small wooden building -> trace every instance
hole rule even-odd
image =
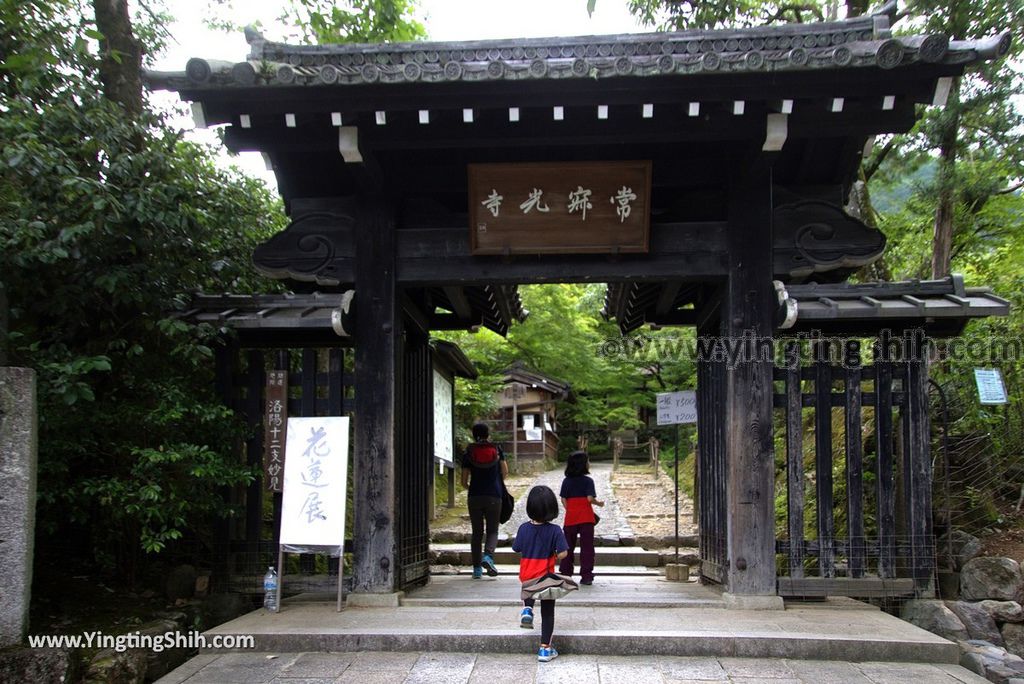
[[[522,362],[517,362],[505,370],[503,390],[496,396],[499,407],[495,416],[487,421],[494,435],[500,437],[500,444],[507,457],[515,463],[522,461],[540,461],[546,458],[553,459],[557,457],[560,440],[558,434],[558,414],[559,404],[573,400],[572,390],[569,384],[528,368]]]
[[[876,136],[910,131],[919,106],[942,106],[954,80],[973,64],[998,58],[1008,51],[1010,34],[965,40],[942,35],[894,35],[895,2],[872,15],[834,22],[675,33],[384,45],[298,46],[274,43],[249,30],[250,55],[234,63],[190,59],[182,72],[147,74],[150,87],[174,90],[191,103],[197,124],[222,126],[229,149],[261,151],[275,170],[291,224],[254,253],[256,269],[306,292],[357,292],[352,338],[327,338],[339,380],[321,399],[312,355],[301,376],[309,410],[346,411],[338,347],[354,343],[354,597],[392,592],[425,579],[407,571],[426,554],[427,502],[406,497],[430,473],[430,407],[410,392],[430,371],[428,337],[430,330],[487,326],[501,333],[523,314],[515,288],[522,282],[608,282],[607,309],[625,333],[647,324],[694,326],[705,351],[698,361],[698,452],[702,577],[738,596],[774,597],[783,594],[860,594],[893,588],[924,596],[932,592],[931,469],[926,361],[920,335],[908,337],[908,354],[894,357],[882,343],[868,365],[844,366],[827,354],[828,340],[806,331],[874,337],[884,333],[956,334],[970,318],[1006,313],[1006,301],[955,280],[849,286],[848,275],[882,255],[886,237],[844,210],[861,158]],[[848,440],[843,449],[848,510],[838,518],[834,507],[832,407],[842,408]],[[788,519],[784,534],[775,534],[775,434],[786,444]],[[804,472],[802,424],[807,410],[816,415],[814,474]],[[804,501],[807,481],[814,483],[816,533],[807,538]],[[289,312],[293,342],[299,329],[316,308]],[[874,416],[875,439],[861,441],[866,405]],[[251,382],[253,420],[259,423],[259,376]],[[258,484],[245,505],[257,517],[262,493]],[[249,316],[286,320],[272,305]],[[766,341],[787,358],[760,353]],[[224,352],[225,369],[238,359]]]

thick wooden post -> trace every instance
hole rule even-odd
[[[933,596],[932,576],[934,571],[934,543],[932,538],[931,501],[932,474],[930,448],[930,425],[928,383],[928,363],[926,342],[915,335],[907,364],[907,381],[905,385],[906,419],[909,426],[904,448],[908,456],[908,465],[903,476],[909,480],[908,488],[907,507],[911,557],[911,573],[919,596]]]
[[[773,492],[774,468],[772,429],[772,355],[760,356],[764,346],[758,342],[771,338],[776,305],[773,285],[771,168],[765,159],[756,159],[731,187],[728,222],[729,278],[723,305],[723,328],[729,339],[726,344],[735,349],[738,340],[742,340],[743,358],[730,360],[726,376],[726,400],[728,556],[727,589],[733,596],[776,595],[775,541]]]
[[[396,589],[397,565],[395,490],[395,452],[397,397],[401,322],[397,299],[395,259],[396,240],[393,216],[379,199],[361,204],[355,229],[356,255],[355,279],[356,283],[355,379],[354,460],[354,554],[353,573],[355,594],[391,594]]]

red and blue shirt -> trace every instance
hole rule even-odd
[[[565,512],[564,525],[567,526],[588,523],[595,524],[595,517],[589,497],[597,497],[594,482],[589,476],[580,475],[565,478],[562,483],[559,496],[565,500]]]
[[[556,525],[549,523],[537,524],[529,521],[519,526],[512,548],[521,555],[519,578],[523,582],[554,572],[557,554],[563,551],[568,551],[568,546],[562,529]]]

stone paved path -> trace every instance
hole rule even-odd
[[[200,655],[158,681],[159,684],[221,684],[232,682],[250,684],[433,683],[458,684],[554,684],[646,684],[696,682],[733,682],[739,684],[827,684],[831,683],[856,684],[978,684],[988,681],[958,666],[910,663],[817,661],[799,660],[651,656],[624,657],[614,656],[564,655],[549,663],[538,663],[535,655],[391,652],[343,652],[335,653],[290,653],[277,655],[238,653]]]
[[[613,492],[610,482],[612,470],[611,464],[603,463],[595,463],[590,466],[590,476],[594,481],[597,498],[605,502],[604,508],[594,506],[601,519],[595,530],[596,536],[605,538],[609,541],[617,541],[622,538],[633,538],[634,534],[628,520],[621,510]],[[545,485],[549,487],[558,495],[564,475],[564,468],[557,468],[540,474],[518,500],[512,518],[501,527],[502,536],[513,537],[521,524],[527,521],[526,502],[528,491],[532,486]],[[561,526],[564,518],[564,511],[560,510],[559,516],[554,522]]]

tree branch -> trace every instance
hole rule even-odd
[[[1024,187],[1024,180],[1006,188],[999,190],[993,192],[994,195],[1002,195],[1011,194]]]
[[[896,148],[898,136],[892,136],[882,147],[877,149],[871,156],[871,157],[862,164],[862,168],[865,182],[868,182],[878,170],[883,162],[890,153]]]

